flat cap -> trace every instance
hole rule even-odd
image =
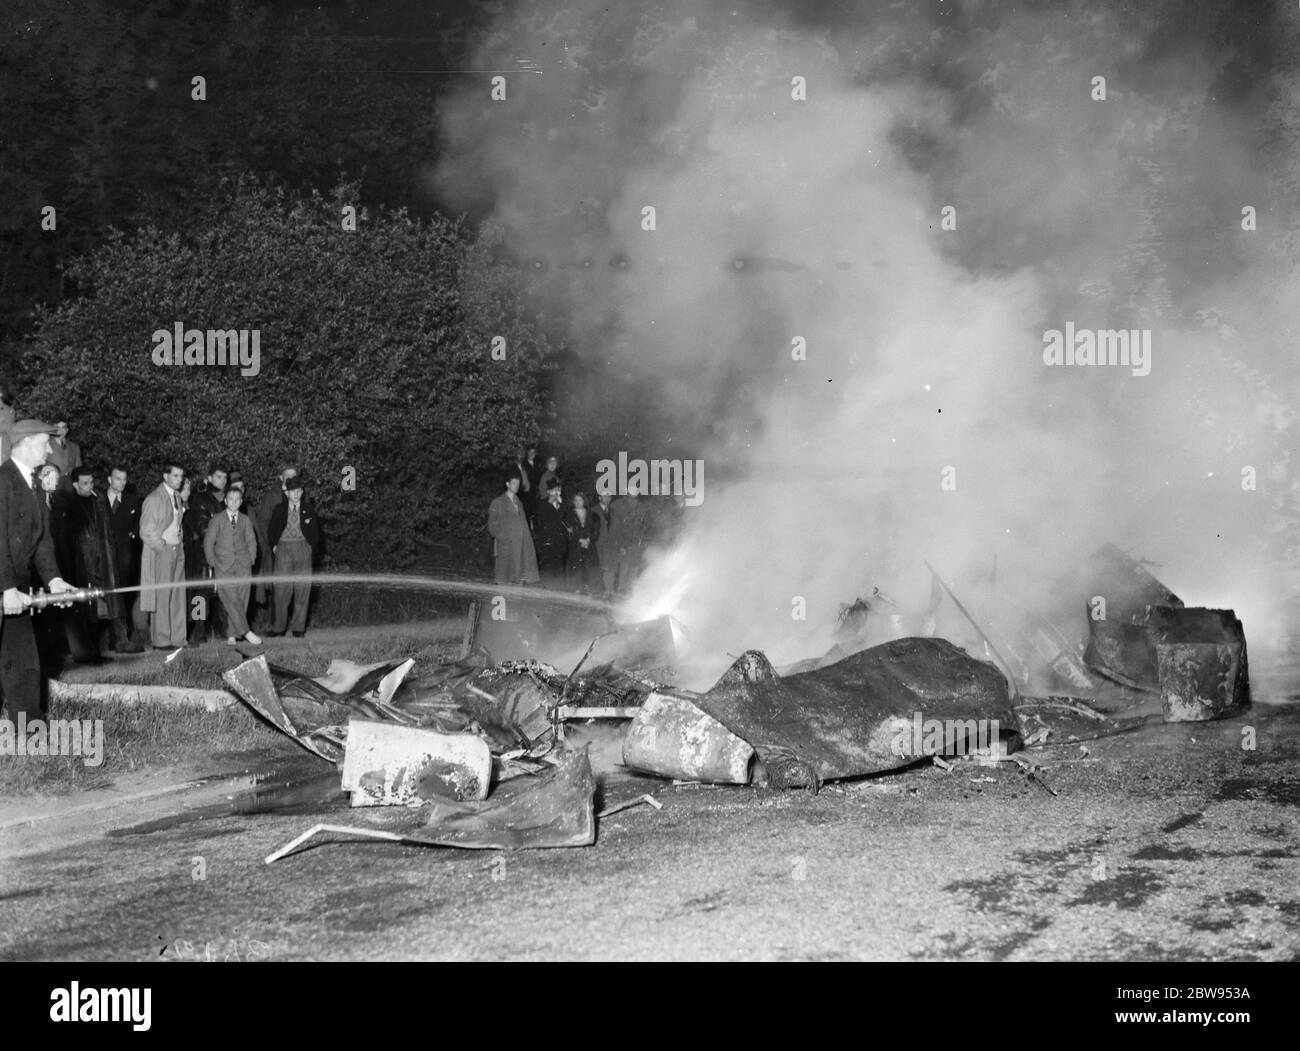
[[[26,419],[16,422],[8,433],[9,440],[16,444],[28,436],[40,434],[53,434],[56,429],[53,425],[34,419]]]

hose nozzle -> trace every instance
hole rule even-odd
[[[52,605],[76,602],[92,602],[104,597],[103,589],[92,587],[80,587],[61,593],[53,594],[43,590],[30,593],[29,609],[34,613]]]

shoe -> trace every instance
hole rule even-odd
[[[285,635],[285,631],[277,631],[274,630],[266,632],[266,637],[270,638],[277,637],[281,637]]]
[[[294,638],[301,638],[305,636],[305,630],[303,631],[295,631],[292,633]]]
[[[247,642],[252,645],[257,646],[262,644],[262,639],[251,630],[245,634],[244,639]]]
[[[145,651],[146,647],[136,642],[128,640],[128,641],[120,643],[116,646],[115,651],[120,654],[130,654],[141,653]]]
[[[232,647],[237,645],[237,640],[235,636],[231,636],[227,638],[227,645],[232,646]]]

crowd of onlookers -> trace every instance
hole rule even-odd
[[[240,473],[224,464],[210,464],[202,479],[175,462],[164,465],[161,477],[138,489],[125,465],[111,463],[100,473],[89,466],[64,420],[49,428],[48,446],[39,421],[23,421],[27,478],[39,505],[63,582],[106,592],[97,601],[70,605],[42,616],[36,626],[43,663],[57,665],[68,653],[77,662],[98,662],[106,651],[126,653],[173,648],[217,639],[261,645],[249,622],[261,606],[273,624],[267,635],[305,634],[313,570],[321,551],[320,521],[295,466],[285,465],[279,473],[279,486],[251,501]],[[629,591],[642,571],[646,550],[653,543],[671,541],[681,526],[683,498],[644,496],[633,489],[622,496],[590,495],[561,473],[558,456],[539,459],[536,448],[521,449],[488,513],[496,582],[507,584],[535,583],[607,598]],[[0,463],[9,458],[6,438],[14,422],[10,408],[0,405]]]
[[[541,460],[535,447],[520,450],[517,460],[505,473],[504,491],[491,502],[488,527],[493,540],[494,576],[497,583],[516,585],[538,582],[545,586],[565,588],[607,598],[629,591],[643,568],[646,550],[651,544],[671,542],[681,528],[684,500],[680,496],[653,497],[640,494],[632,487],[620,497],[600,493],[593,502],[587,491],[563,477],[557,455]]]
[[[210,465],[202,480],[176,463],[169,463],[143,497],[125,465],[111,463],[100,474],[84,462],[82,448],[70,437],[66,421],[53,426],[44,462],[33,466],[31,479],[62,579],[72,586],[105,590],[101,599],[44,612],[35,625],[43,664],[56,667],[67,654],[81,664],[102,661],[104,652],[137,653],[149,646],[163,650],[217,639],[261,645],[249,622],[258,606],[265,606],[274,625],[266,635],[305,634],[311,586],[310,572],[321,551],[320,523],[296,467],[286,464],[279,473],[279,486],[252,502],[240,473],[223,464]],[[14,420],[0,418],[0,463],[10,456],[8,432]],[[143,584],[142,591],[115,592]]]

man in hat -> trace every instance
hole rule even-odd
[[[144,501],[140,517],[140,536],[144,547],[141,570],[141,610],[152,614],[151,641],[155,649],[171,649],[186,646],[186,605],[184,580],[185,568],[182,526],[184,510],[179,493],[184,479],[184,470],[179,464],[167,463],[164,469],[161,483]],[[151,585],[172,585],[157,589]]]
[[[290,478],[297,477],[299,473],[297,467],[290,465],[284,465],[279,472],[279,488],[274,488],[265,493],[261,498],[252,514],[252,518],[257,538],[259,554],[258,574],[262,576],[271,576],[273,569],[273,563],[268,534],[270,522],[275,510],[284,500],[285,485]],[[258,583],[255,590],[255,597],[258,604],[263,605],[269,601],[271,596],[270,585]]]
[[[564,519],[562,488],[557,477],[544,492],[543,498],[537,509],[535,535],[537,566],[542,583],[547,587],[558,588],[563,586],[569,539],[569,531]]]
[[[311,586],[311,569],[319,553],[321,538],[319,522],[312,501],[304,496],[302,479],[295,475],[285,481],[284,499],[273,511],[268,527],[268,542],[274,558],[274,576],[295,576],[293,581],[277,582],[272,587],[275,613],[273,629],[268,636],[282,636],[291,627],[294,637],[302,637],[305,632]],[[291,602],[293,609],[291,625],[289,620]]]
[[[55,428],[38,420],[26,419],[15,424],[9,431],[10,458],[0,465],[0,588],[3,592],[3,619],[0,623],[0,692],[8,719],[15,720],[20,713],[30,720],[41,717],[41,680],[39,659],[31,617],[24,615],[31,601],[26,592],[32,583],[34,571],[54,595],[73,589],[59,574],[43,506],[38,497],[35,474],[50,452],[50,435]]]

